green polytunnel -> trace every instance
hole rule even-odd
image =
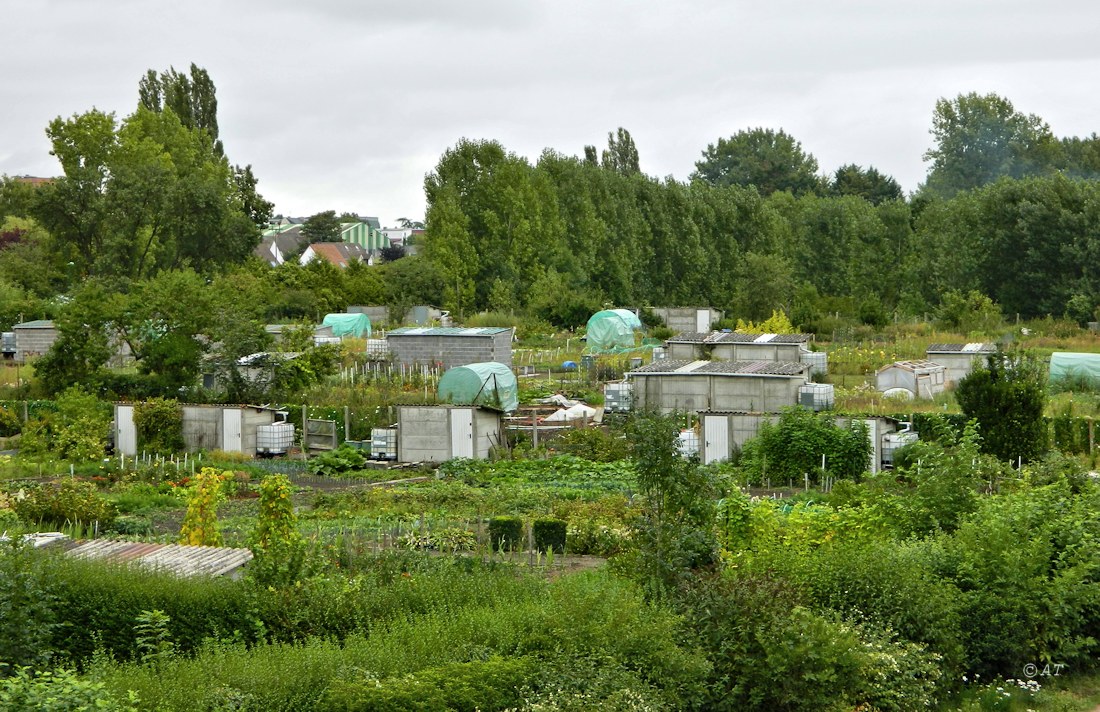
[[[439,380],[437,394],[440,402],[462,405],[478,405],[506,412],[515,411],[518,407],[518,382],[511,368],[498,362],[483,362],[463,365],[447,370]]]
[[[325,316],[322,322],[322,326],[331,326],[333,330],[333,335],[338,337],[349,336],[358,338],[371,337],[371,323],[369,318],[366,314],[358,313],[330,313]]]
[[[1051,354],[1050,365],[1050,374],[1049,379],[1051,383],[1070,381],[1081,386],[1088,385],[1100,385],[1100,354],[1090,353],[1055,352]]]
[[[601,353],[634,348],[635,344],[634,332],[643,328],[637,315],[626,309],[613,309],[598,311],[588,320],[586,330],[587,346],[588,350],[594,353]]]

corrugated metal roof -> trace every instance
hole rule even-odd
[[[780,344],[805,343],[813,339],[811,334],[751,334],[731,332],[712,331],[714,332],[684,332],[668,339],[668,343],[762,343]]]
[[[65,553],[71,557],[85,559],[100,559],[118,562],[133,562],[143,567],[171,573],[180,576],[217,576],[229,574],[243,566],[254,557],[250,550],[237,548],[157,544],[103,540],[86,541]]]
[[[14,325],[12,329],[34,329],[38,328],[47,329],[54,327],[54,322],[51,320],[33,320]]]
[[[953,343],[933,344],[928,347],[927,353],[991,353],[996,351],[996,345],[992,343],[987,343],[977,342],[964,344],[958,343]]]
[[[442,336],[489,336],[505,332],[510,332],[511,328],[499,327],[474,327],[470,328],[458,327],[403,327],[387,332],[387,338],[395,336],[415,336],[419,335]]]
[[[898,368],[904,370],[913,372],[920,371],[943,371],[947,369],[944,366],[931,361],[916,359],[918,360],[899,361],[885,366],[879,369],[876,373],[881,373],[892,368]]]
[[[808,368],[807,364],[795,362],[769,361],[714,361],[660,360],[630,371],[630,375],[639,374],[688,375],[699,374],[741,376],[794,376],[803,375]]]

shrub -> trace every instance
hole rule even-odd
[[[7,541],[0,541],[0,678],[6,673],[5,666],[35,666],[47,663],[51,655],[50,636],[57,627],[53,607],[54,599],[43,583],[41,571],[44,559],[18,536],[13,536]]]
[[[515,707],[524,702],[520,690],[536,666],[534,660],[523,658],[504,658],[494,657],[484,661],[456,662],[424,669],[412,674],[380,680],[370,678],[352,681],[337,681],[328,691],[317,707],[319,711],[368,710],[375,712],[390,712],[452,710],[463,712],[502,710]]]
[[[306,546],[297,527],[297,520],[290,497],[293,490],[286,475],[273,475],[261,482],[258,521],[252,536],[251,547],[254,557],[249,569],[250,575],[262,586],[282,586],[294,584],[303,574],[306,561]]]
[[[565,549],[567,532],[567,523],[561,520],[553,519],[538,519],[533,522],[532,528],[535,547],[537,551],[553,551],[557,553],[563,553]]]
[[[51,448],[66,460],[85,461],[103,457],[111,418],[106,406],[93,395],[86,392],[77,386],[72,386],[57,398],[57,414],[50,420]]]
[[[138,697],[131,693],[125,702],[121,702],[106,690],[104,683],[82,680],[72,671],[63,669],[35,673],[24,667],[12,677],[0,680],[0,708],[8,712],[82,712],[86,710],[95,710],[99,712],[137,712]]]
[[[194,476],[189,492],[187,510],[180,534],[180,543],[186,545],[219,546],[222,540],[217,524],[217,507],[224,498],[222,483],[230,476],[228,472],[222,473],[213,468],[205,467]]]
[[[523,537],[523,520],[518,517],[496,517],[489,520],[488,531],[493,550],[515,551],[521,549]]]
[[[112,530],[122,535],[139,536],[145,536],[153,533],[153,526],[151,521],[148,517],[140,515],[121,515],[116,518],[111,526]]]
[[[26,496],[20,500],[16,500],[13,507],[21,520],[28,524],[36,525],[42,523],[63,526],[67,523],[80,523],[89,525],[96,523],[105,528],[110,527],[117,514],[116,507],[99,494],[94,484],[77,480],[67,479],[56,486],[49,484],[27,490]]]
[[[18,433],[22,430],[22,422],[19,416],[13,411],[6,407],[0,407],[0,437],[9,437]]]
[[[181,451],[185,448],[182,431],[183,415],[179,403],[173,399],[166,399],[157,397],[135,405],[133,417],[140,447],[144,450],[165,455]]]
[[[568,430],[553,442],[554,448],[568,454],[593,462],[602,462],[607,463],[620,461],[626,459],[629,455],[629,445],[624,437],[609,433],[598,427],[588,427]]]

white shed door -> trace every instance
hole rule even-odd
[[[473,426],[473,409],[450,409],[451,455],[455,458],[474,458]]]
[[[242,413],[240,410],[229,408],[222,409],[222,449],[227,452],[242,452]]]
[[[702,464],[708,464],[729,459],[730,452],[729,443],[729,419],[725,416],[703,416],[704,438]]]
[[[136,430],[133,418],[134,407],[130,405],[118,405],[116,409],[116,438],[115,447],[116,451],[122,454],[132,456],[137,454]]]
[[[696,312],[696,331],[702,333],[709,332],[711,329],[710,309],[698,309]]]

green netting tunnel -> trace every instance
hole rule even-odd
[[[366,314],[358,313],[329,313],[324,318],[321,325],[333,327],[333,336],[350,336],[358,338],[371,337],[371,323],[369,318]]]
[[[483,362],[454,367],[445,372],[439,381],[437,394],[440,402],[462,405],[478,405],[506,412],[515,411],[518,407],[518,384],[515,375],[509,367],[497,362]]]
[[[634,332],[643,328],[637,315],[626,309],[612,309],[598,311],[588,320],[586,328],[587,348],[592,353],[612,352],[617,350],[630,349],[635,347]]]
[[[1056,383],[1069,380],[1077,382],[1081,384],[1090,383],[1094,385],[1100,384],[1100,354],[1090,353],[1056,352],[1051,354],[1050,365],[1050,383]]]

